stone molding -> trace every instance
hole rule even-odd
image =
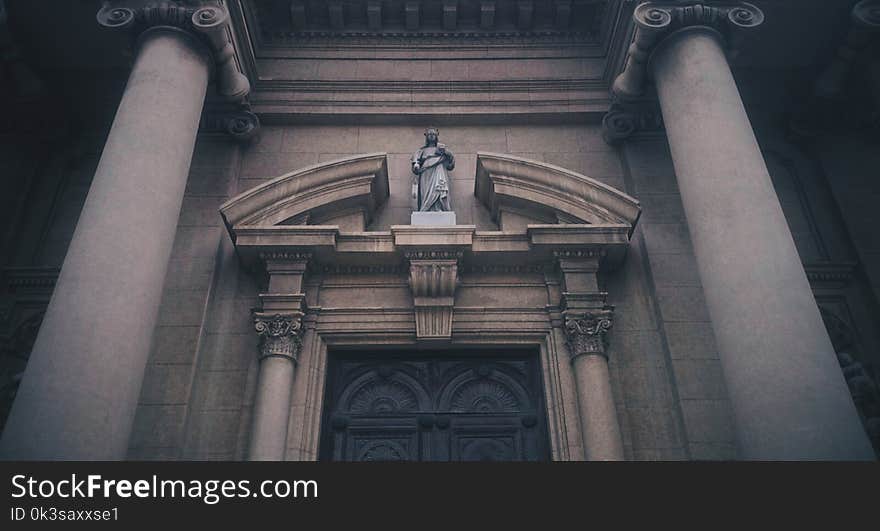
[[[609,143],[619,142],[640,131],[656,131],[662,128],[662,118],[651,94],[647,90],[651,55],[666,38],[685,29],[699,27],[708,28],[717,33],[732,50],[736,50],[744,30],[752,29],[762,24],[764,19],[763,12],[753,4],[744,1],[714,2],[710,5],[697,2],[689,3],[662,1],[640,3],[633,12],[633,19],[636,29],[628,51],[623,70],[615,79],[611,88],[613,100],[612,106],[603,119],[604,139]]]
[[[236,53],[231,34],[229,13],[222,0],[180,1],[114,0],[105,2],[97,14],[97,21],[101,26],[112,29],[129,30],[139,36],[154,28],[168,27],[177,29],[195,37],[207,47],[213,60],[218,93],[229,101],[242,102],[250,92],[250,84],[247,77],[239,70]],[[232,120],[233,129],[238,130],[240,124],[238,120]]]
[[[640,214],[640,204],[636,199],[587,176],[550,164],[511,155],[486,152],[478,152],[475,188],[475,195],[490,211],[497,222],[500,208],[507,206],[514,208],[526,204],[538,211],[548,211],[556,219],[559,213],[567,215],[582,223],[596,224],[625,224],[634,226]]]
[[[349,207],[357,206],[363,209],[366,224],[371,220],[377,209],[389,197],[387,153],[373,153],[348,157],[303,168],[278,177],[242,193],[221,205],[220,211],[226,225],[233,237],[235,233],[234,227],[249,226],[267,227],[277,225],[290,218],[314,211],[328,211],[337,210],[343,206]]]
[[[268,45],[287,45],[308,40],[336,42],[357,39],[399,40],[417,42],[427,38],[461,38],[487,40],[535,35],[539,37],[577,35],[591,37],[604,19],[605,1],[578,1],[575,7],[580,24],[572,25],[573,0],[554,0],[550,2],[538,2],[531,0],[519,0],[513,5],[496,9],[496,2],[484,0],[413,0],[393,3],[373,0],[352,0],[344,2],[333,0],[318,5],[300,0],[272,0],[254,4],[249,11],[262,30],[259,40]],[[272,6],[271,3],[286,3],[287,6]],[[278,15],[287,7],[287,17]]]

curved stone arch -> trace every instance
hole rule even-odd
[[[338,400],[346,413],[357,414],[375,414],[425,411],[430,409],[430,399],[428,394],[418,382],[400,370],[395,370],[386,376],[381,375],[380,370],[369,370],[348,384]]]
[[[496,220],[501,208],[533,208],[544,212],[551,210],[562,223],[572,221],[591,224],[624,224],[634,227],[640,214],[640,206],[637,200],[605,184],[581,174],[558,166],[507,154],[479,152],[477,156],[475,195],[490,211]]]
[[[446,384],[445,388],[438,394],[437,405],[439,411],[462,412],[487,412],[495,413],[514,412],[534,409],[535,405],[522,385],[513,378],[496,368],[487,365],[479,368],[468,367]],[[481,409],[483,405],[493,409]]]
[[[282,224],[287,220],[310,213],[349,210],[355,207],[363,212],[367,224],[378,208],[389,196],[387,161],[387,153],[372,153],[352,156],[310,166],[277,177],[244,192],[222,204],[219,210],[229,231],[238,226],[264,227]]]

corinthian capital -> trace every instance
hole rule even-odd
[[[108,0],[97,13],[97,20],[100,25],[108,28],[129,30],[135,35],[140,35],[152,28],[169,27],[186,32],[202,42],[210,52],[215,70],[218,93],[230,101],[239,102],[251,91],[248,79],[238,68],[235,58],[236,54],[229,26],[229,14],[222,0],[180,0],[176,1],[122,0]]]
[[[601,310],[582,312],[564,311],[566,342],[569,350],[569,354],[572,361],[583,355],[600,355],[607,358],[607,333],[612,327],[613,311],[609,308]]]
[[[253,312],[255,329],[260,338],[260,347],[259,356],[261,360],[267,357],[282,357],[297,362],[301,344],[302,322],[302,311],[280,313]]]

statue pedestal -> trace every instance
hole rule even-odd
[[[413,212],[411,215],[411,225],[430,226],[452,226],[457,225],[455,212],[451,211],[440,211],[438,212]]]

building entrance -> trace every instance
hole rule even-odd
[[[356,356],[341,354],[330,358],[322,432],[321,459],[339,461],[534,461],[549,460],[549,447],[540,367],[537,354],[473,353],[461,352],[427,356],[404,353],[366,356],[361,352]]]

